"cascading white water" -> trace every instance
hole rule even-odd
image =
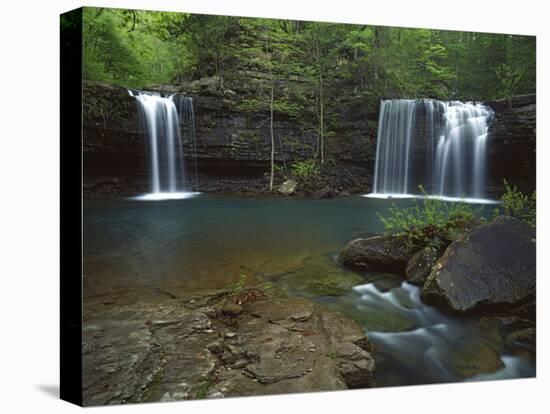
[[[180,123],[184,129],[184,136],[186,133],[189,138],[192,149],[193,189],[197,191],[198,183],[198,174],[197,151],[195,119],[193,102],[193,98],[180,95],[174,95],[172,98],[176,106],[180,121]]]
[[[129,91],[130,95],[136,99],[139,105],[141,121],[148,140],[147,144],[149,155],[150,193],[137,198],[150,200],[173,199],[187,198],[198,193],[184,191],[186,186],[186,180],[183,162],[183,152],[180,127],[180,117],[174,99],[175,95],[164,97],[157,93],[135,92]],[[191,98],[182,97],[181,101],[186,102],[180,106],[185,110],[186,123],[192,122],[192,138],[194,143],[194,116]]]
[[[370,196],[393,197],[406,197],[418,194],[418,186],[423,185],[430,195],[448,198],[484,200],[486,183],[486,152],[488,124],[493,112],[490,108],[480,104],[456,102],[444,102],[428,99],[400,99],[396,100],[383,100],[380,107],[373,192]]]
[[[409,168],[411,152],[412,129],[416,106],[414,100],[384,100],[381,104],[379,123],[374,183],[374,192],[406,194],[409,184]],[[384,124],[384,128],[379,127]]]

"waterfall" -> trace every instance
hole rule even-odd
[[[380,109],[372,196],[384,196],[403,197],[419,195],[418,186],[423,185],[428,194],[445,198],[484,199],[485,195],[487,169],[486,152],[488,124],[493,114],[491,109],[479,103],[445,102],[429,99],[396,99],[382,101]]]
[[[138,103],[140,118],[147,140],[150,187],[150,193],[137,198],[154,200],[187,198],[196,194],[185,190],[190,188],[185,172],[181,128],[188,132],[191,138],[193,148],[196,148],[193,103],[192,98],[175,95],[164,97],[159,94],[140,91],[129,91],[130,95],[134,97]],[[194,160],[195,179],[193,185],[196,190],[196,160]]]
[[[180,121],[180,124],[185,134],[190,138],[192,151],[192,155],[193,185],[193,189],[196,191],[198,187],[198,174],[197,151],[195,121],[195,117],[193,103],[193,98],[180,95],[174,95],[172,98],[175,102]]]

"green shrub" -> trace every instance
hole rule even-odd
[[[501,208],[495,209],[495,215],[504,214],[519,219],[531,227],[535,227],[536,223],[536,193],[535,191],[530,195],[524,193],[518,190],[517,186],[510,186],[506,180],[504,180],[505,191],[501,197]]]
[[[291,171],[292,175],[296,178],[307,178],[319,175],[320,170],[318,165],[315,160],[306,160],[304,161],[297,161],[291,165]]]
[[[378,214],[379,218],[384,226],[386,232],[390,233],[399,238],[403,238],[409,251],[415,251],[430,246],[438,250],[444,248],[479,221],[478,216],[481,208],[475,208],[463,202],[453,203],[448,203],[436,198],[425,197],[421,203],[415,200],[415,206],[405,208],[394,205],[389,208],[389,215]],[[419,186],[422,193],[426,195],[423,187]]]

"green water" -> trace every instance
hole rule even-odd
[[[254,199],[202,195],[191,199],[166,201],[108,200],[86,200],[84,208],[84,302],[108,296],[123,302],[125,297],[138,298],[161,290],[175,296],[226,287],[244,274],[253,279],[268,282],[292,295],[308,297],[340,312],[362,324],[375,347],[376,381],[379,386],[459,381],[466,379],[456,370],[463,353],[470,358],[487,351],[488,347],[498,350],[503,368],[489,375],[477,375],[474,379],[516,378],[534,375],[534,353],[530,350],[509,349],[495,339],[494,330],[481,329],[479,320],[449,317],[422,303],[419,298],[418,288],[407,284],[399,277],[380,274],[358,274],[342,268],[335,258],[348,241],[383,230],[376,213],[385,213],[393,203],[402,206],[414,205],[414,200],[389,200],[354,197],[325,200],[312,200],[281,198]],[[489,214],[493,207],[487,207],[484,214]]]

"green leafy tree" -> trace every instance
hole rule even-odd
[[[512,98],[515,93],[523,75],[523,71],[521,69],[514,67],[509,64],[503,63],[498,66],[495,72],[502,86],[502,94],[504,98],[508,100],[509,106],[511,110],[512,107]]]

